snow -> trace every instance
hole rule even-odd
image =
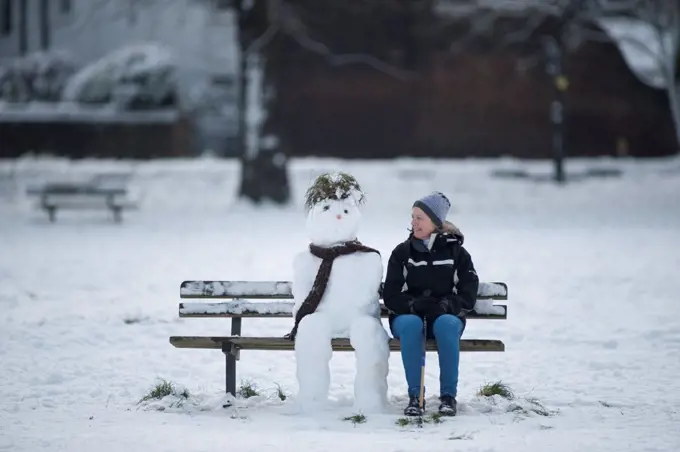
[[[53,102],[58,101],[67,79],[78,69],[78,64],[68,52],[59,51],[47,52],[40,51],[28,54],[23,57],[0,59],[0,99],[13,102],[26,102],[38,100]]]
[[[320,201],[312,207],[307,215],[305,226],[311,242],[319,246],[325,247],[332,246],[356,239],[359,231],[359,225],[361,218],[361,213],[357,204],[352,198],[338,200],[330,199]]]
[[[187,281],[180,289],[180,296],[185,297],[216,296],[232,297],[244,297],[273,296],[287,298],[292,297],[292,286],[291,282],[285,281]],[[499,283],[480,282],[478,292],[479,297],[503,297],[507,296],[507,291],[505,286]]]
[[[298,405],[303,412],[311,412],[327,405],[330,382],[329,364],[333,353],[331,343],[332,337],[349,337],[356,354],[356,375],[354,383],[355,409],[365,414],[385,411],[387,404],[387,376],[389,368],[389,356],[388,335],[382,325],[380,317],[379,291],[383,276],[383,266],[380,254],[372,252],[358,252],[336,257],[332,263],[331,271],[320,302],[314,313],[308,315],[300,321],[295,342],[296,373],[298,382]],[[356,240],[359,231],[362,215],[357,203],[353,198],[318,201],[306,214],[306,232],[310,243],[322,247],[330,247]],[[292,260],[293,278],[292,290],[295,302],[293,312],[295,317],[312,290],[322,262],[305,247]]]
[[[368,414],[385,412],[387,408],[387,376],[389,369],[389,355],[388,336],[379,319],[366,315],[355,315],[349,319],[348,332],[338,332],[338,319],[330,312],[320,310],[304,317],[300,323],[295,342],[295,353],[296,375],[298,386],[297,390],[296,407],[301,413],[317,413],[328,407],[328,395],[331,381],[330,362],[333,355],[331,341],[333,337],[349,337],[356,356],[354,383],[349,385],[354,391],[353,411]]]
[[[194,297],[206,294],[241,297],[239,296],[273,296],[290,297],[292,293],[291,283],[286,281],[191,281],[187,281],[187,283],[181,287],[180,292],[181,296],[186,297]]]
[[[135,94],[133,93],[124,93],[120,91],[124,84],[129,84],[143,76],[150,76],[149,85],[151,89],[148,93],[153,95],[154,100],[159,100],[175,87],[172,78],[166,78],[165,72],[171,73],[176,65],[171,51],[164,46],[154,43],[145,43],[125,46],[108,54],[77,72],[73,77],[69,79],[64,90],[63,99],[68,102],[100,103],[109,98],[115,99],[119,94]],[[131,87],[137,89],[140,87]]]
[[[292,316],[293,310],[295,303],[291,301],[253,301],[238,299],[234,299],[227,302],[217,303],[182,303],[179,310],[180,314],[189,316],[194,315],[235,315],[247,313],[258,314],[265,314],[285,316]],[[505,313],[505,307],[494,305],[494,300],[478,300],[475,306],[475,310],[478,314],[497,315],[503,316]]]
[[[487,315],[501,315],[505,314],[505,308],[502,306],[495,306],[493,300],[485,300],[481,299],[476,301],[474,309],[478,314]]]
[[[265,314],[292,315],[294,304],[293,302],[255,302],[244,300],[235,299],[225,303],[184,303],[179,312],[184,315],[211,314],[236,314],[250,313]]]
[[[488,451],[677,451],[680,447],[677,380],[680,370],[680,310],[678,306],[680,258],[680,159],[569,160],[567,174],[594,167],[621,169],[621,178],[589,179],[561,187],[547,183],[491,178],[493,170],[518,168],[549,173],[549,162],[411,160],[342,162],[338,160],[291,159],[292,198],[301,201],[313,173],[342,169],[356,176],[367,195],[359,240],[381,251],[384,265],[391,249],[406,237],[412,201],[435,189],[451,194],[452,208],[449,216],[463,231],[480,279],[508,282],[510,317],[504,321],[469,321],[463,338],[498,338],[506,343],[506,353],[462,353],[458,417],[420,428],[394,425],[406,402],[406,387],[400,355],[392,352],[389,359],[388,392],[390,414],[369,414],[364,425],[341,420],[353,414],[355,356],[337,352],[330,361],[330,404],[321,414],[297,414],[294,352],[242,352],[236,382],[252,380],[262,392],[258,398],[237,398],[229,409],[224,391],[224,356],[220,350],[175,349],[167,341],[173,335],[226,335],[229,330],[229,319],[178,319],[179,285],[183,280],[291,280],[291,258],[307,245],[303,207],[256,207],[236,200],[239,180],[238,162],[207,159],[142,162],[26,158],[0,162],[0,188],[8,179],[15,188],[0,193],[0,451],[167,451],[370,450]],[[23,193],[24,187],[45,179],[75,178],[99,171],[133,171],[132,182],[145,194],[141,206],[117,226],[96,212],[67,212],[51,225]],[[179,396],[137,405],[159,377],[189,389],[190,397],[178,407]],[[281,336],[290,330],[290,318],[244,320],[243,335]],[[476,397],[480,385],[499,380],[513,387],[516,401]],[[429,407],[437,407],[438,361],[429,355],[426,366]],[[534,398],[554,415],[545,417],[530,410]],[[289,397],[283,402],[276,397],[278,384]]]
[[[478,290],[478,296],[483,297],[503,297],[507,296],[507,289],[504,285],[497,283],[480,282]]]
[[[673,67],[672,61],[677,51],[677,43],[673,43],[672,31],[662,31],[663,36],[650,24],[640,20],[628,18],[608,18],[598,20],[600,25],[618,45],[623,57],[635,75],[642,81],[648,85],[659,89],[666,88],[668,84],[667,69]]]

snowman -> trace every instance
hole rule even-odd
[[[293,286],[295,327],[287,337],[295,341],[296,374],[299,386],[298,403],[303,410],[318,408],[327,400],[330,383],[329,363],[332,357],[331,339],[348,337],[355,352],[356,370],[354,383],[355,409],[363,413],[383,411],[387,404],[387,382],[389,353],[388,336],[380,320],[379,289],[382,280],[383,268],[379,252],[360,243],[357,238],[361,217],[360,208],[364,200],[364,195],[354,177],[344,172],[320,175],[307,191],[305,205],[307,209],[306,230],[310,242],[309,248],[296,256],[293,263]]]

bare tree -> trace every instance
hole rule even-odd
[[[39,8],[40,12],[39,16],[40,22],[40,39],[41,49],[45,51],[49,50],[51,43],[51,18],[49,5],[48,0],[40,0]]]
[[[641,70],[638,74],[646,83],[657,88],[666,90],[675,127],[677,141],[680,146],[680,97],[678,93],[678,58],[680,54],[680,2],[676,0],[600,0],[599,10],[595,10],[596,20],[607,32],[607,38],[612,38],[623,48],[627,47],[649,60],[651,64],[647,71]],[[587,33],[588,39],[597,39],[602,37],[595,33]]]
[[[28,52],[28,29],[27,4],[28,0],[19,0],[19,31],[18,29],[19,37],[19,52],[21,56],[25,56]]]

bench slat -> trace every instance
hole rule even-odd
[[[59,195],[66,196],[70,195],[93,196],[100,196],[123,195],[127,194],[127,189],[123,187],[98,187],[87,184],[51,184],[41,187],[29,187],[26,191],[27,194],[32,195]]]
[[[50,208],[57,209],[81,210],[96,209],[118,209],[133,210],[139,208],[135,203],[127,201],[115,201],[110,204],[103,200],[97,200],[93,199],[87,200],[77,200],[73,199],[55,200],[51,199],[45,203],[39,203],[38,206],[48,209]]]
[[[244,337],[236,336],[214,337],[182,336],[174,336],[170,338],[170,343],[177,348],[208,349],[222,349],[224,344],[232,344],[243,350],[294,350],[294,342],[281,337]],[[461,352],[503,352],[505,348],[504,342],[497,340],[469,339],[461,339],[460,344]],[[349,339],[343,338],[332,339],[333,351],[353,351]],[[389,339],[390,351],[400,351],[400,343],[398,339]],[[432,340],[428,340],[427,345],[427,351],[436,351],[436,343]]]
[[[239,298],[262,299],[292,299],[292,283],[288,281],[182,281],[180,289],[180,298],[203,298],[222,299]],[[479,282],[478,299],[487,299],[506,300],[508,295],[506,284],[501,282]],[[383,283],[381,283],[380,292],[382,297]]]
[[[292,317],[292,311],[295,303],[291,301],[263,302],[252,302],[240,299],[236,299],[228,302],[210,303],[179,303],[179,318],[226,318],[239,317],[262,318],[283,318]],[[503,305],[493,305],[493,312],[486,314],[480,314],[474,311],[467,314],[467,319],[507,319],[507,306]],[[388,317],[388,309],[381,303],[381,317]]]

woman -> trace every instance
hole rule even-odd
[[[440,399],[439,414],[455,417],[457,410],[456,402],[459,361],[459,341],[465,326],[465,314],[474,308],[479,282],[471,257],[463,247],[463,234],[453,225],[445,220],[451,205],[448,199],[443,193],[435,192],[416,201],[412,208],[411,232],[407,240],[395,247],[389,260],[383,293],[384,304],[390,311],[389,324],[394,337],[400,339],[402,358],[408,387],[409,403],[403,413],[408,416],[418,416],[422,414],[419,404],[424,325],[423,318],[427,321],[427,337],[436,339],[440,369]]]

